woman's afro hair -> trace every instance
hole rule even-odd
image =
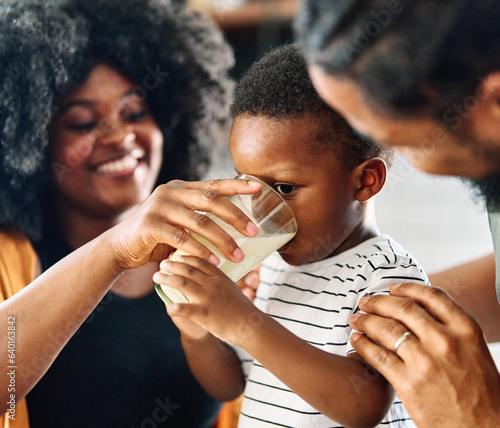
[[[182,4],[166,0],[2,0],[0,8],[0,98],[0,225],[19,229],[32,239],[40,236],[41,218],[45,208],[44,199],[53,165],[48,157],[49,127],[57,112],[58,100],[85,81],[97,63],[107,63],[135,82],[146,100],[164,137],[164,159],[158,184],[173,178],[198,179],[204,173],[224,134],[221,126],[227,124],[229,99],[233,85],[227,73],[233,65],[233,56],[220,31],[204,16],[188,11]]]

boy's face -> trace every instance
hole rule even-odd
[[[333,152],[321,147],[321,143],[315,140],[318,134],[318,127],[325,126],[324,120],[307,117],[279,120],[263,116],[241,117],[235,118],[230,137],[230,149],[237,173],[256,176],[271,186],[282,195],[294,212],[298,225],[298,232],[292,240],[278,251],[288,264],[300,265],[323,259],[336,253],[341,245],[360,222],[359,212],[356,208],[355,187],[351,173],[340,168],[339,162]]]

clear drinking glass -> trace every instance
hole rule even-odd
[[[245,254],[244,260],[238,263],[225,259],[221,252],[209,241],[195,233],[191,232],[193,237],[213,252],[221,261],[218,267],[233,281],[237,281],[271,254],[292,239],[297,231],[297,224],[293,212],[283,198],[271,187],[259,179],[250,175],[241,174],[235,178],[239,179],[252,180],[262,184],[262,188],[256,193],[248,195],[239,194],[227,198],[247,215],[255,224],[259,230],[258,234],[253,237],[247,237],[241,234],[234,228],[211,213],[206,214],[232,237]],[[154,283],[155,289],[164,302],[168,305],[175,303],[188,303],[189,299],[186,295],[170,287]],[[178,249],[170,258],[175,261],[176,256],[187,254]]]

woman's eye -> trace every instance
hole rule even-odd
[[[146,110],[142,110],[134,112],[129,112],[123,115],[123,120],[134,123],[140,121],[146,117],[148,113]]]
[[[288,184],[276,184],[275,187],[276,191],[280,194],[285,195],[287,195],[291,193],[295,190],[295,186]]]
[[[85,123],[76,123],[68,125],[70,129],[80,133],[86,133],[90,132],[97,126],[97,122],[87,122]]]

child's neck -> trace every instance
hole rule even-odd
[[[362,219],[350,232],[344,241],[340,243],[331,254],[324,258],[326,259],[335,256],[352,248],[371,238],[381,235],[376,222],[375,212],[373,203],[368,203],[364,210],[366,210]]]
[[[334,252],[326,258],[332,257],[348,250],[358,245],[367,240],[380,235],[380,231],[378,229],[376,225],[369,225],[361,224],[355,228],[343,242],[336,248]]]

